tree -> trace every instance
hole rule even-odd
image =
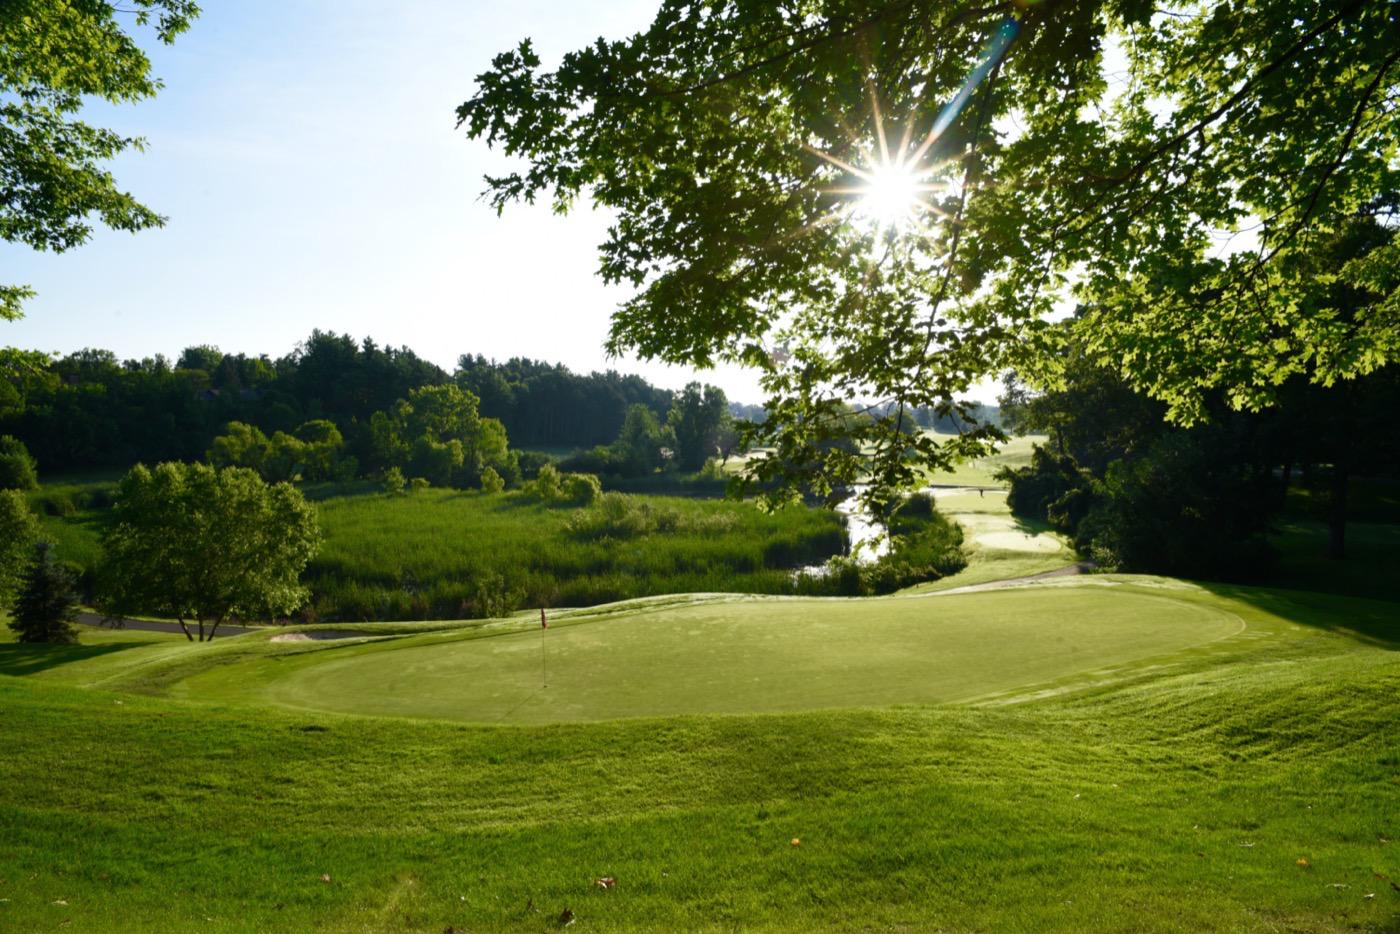
[[[29,550],[38,532],[38,523],[30,510],[22,493],[16,490],[0,490],[0,605],[8,604],[18,584],[20,570],[24,562],[24,557]]]
[[[33,558],[24,570],[12,608],[12,619],[9,626],[20,642],[72,644],[78,642],[76,626],[78,603],[73,576],[55,561],[51,543],[40,540],[34,547]]]
[[[374,464],[384,469],[395,465],[415,476],[424,477],[436,485],[480,486],[485,469],[492,468],[498,475],[513,478],[518,474],[516,459],[509,449],[505,428],[497,419],[479,417],[477,396],[452,384],[422,386],[410,392],[408,398],[399,400],[387,411],[374,413],[369,424],[370,447]]]
[[[674,444],[674,440],[662,426],[649,408],[641,404],[632,404],[627,410],[620,433],[612,446],[612,453],[621,473],[626,476],[643,476],[653,473],[662,466],[661,448]]]
[[[161,85],[151,74],[151,62],[124,28],[120,16],[132,16],[137,26],[153,25],[158,39],[169,44],[199,12],[192,0],[129,0],[124,7],[106,0],[59,2],[52,0],[6,0],[0,6],[0,237],[41,250],[65,251],[89,239],[93,214],[112,229],[135,231],[163,224],[163,218],[121,190],[101,164],[130,149],[140,149],[143,141],[75,119],[86,98],[95,97],[116,105],[152,97]],[[18,318],[22,301],[33,293],[25,286],[0,284],[0,319]]]
[[[103,609],[113,617],[141,611],[175,617],[193,642],[186,620],[196,621],[200,640],[212,639],[221,623],[230,619],[265,619],[292,613],[306,601],[308,594],[298,578],[319,547],[320,537],[314,512],[299,492],[286,483],[266,484],[251,470],[240,468],[217,469],[201,464],[164,463],[151,470],[139,464],[119,484],[111,524],[102,537],[106,559],[100,573]]]
[[[38,484],[36,463],[23,443],[12,436],[4,435],[0,437],[0,490],[29,490],[37,488]]]
[[[1393,244],[1317,278],[1302,258],[1356,215],[1392,215],[1383,198],[1400,188],[1394,144],[1400,80],[1400,19],[1386,0],[1184,0],[1164,8],[1137,0],[992,4],[825,0],[803,5],[663,2],[650,29],[622,41],[599,41],[547,71],[529,40],[496,57],[457,116],[467,133],[524,160],[525,168],[486,180],[494,206],[546,196],[562,211],[586,195],[617,215],[600,252],[604,279],[637,289],[615,314],[608,348],[681,364],[744,363],[759,370],[770,418],[749,435],[786,464],[819,463],[827,488],[867,476],[873,498],[922,481],[924,467],[983,452],[998,432],[984,425],[944,443],[900,430],[905,410],[948,412],[975,381],[1011,366],[1040,386],[1055,384],[1061,335],[1046,319],[1067,298],[1085,307],[1073,330],[1088,354],[1160,402],[1183,425],[1202,419],[1211,396],[1242,410],[1267,407],[1293,375],[1326,385],[1372,372],[1400,354],[1400,246]],[[1381,297],[1366,314],[1339,322],[1317,298],[1338,281],[1373,288]],[[1219,235],[1250,227],[1255,243],[1221,251]],[[840,457],[826,439],[845,430],[862,456]],[[844,419],[853,402],[882,413],[870,423]]]
[[[721,437],[730,421],[727,399],[722,389],[691,381],[676,398],[668,415],[668,425],[674,436],[679,467],[686,471],[698,471],[708,459],[718,454]]]

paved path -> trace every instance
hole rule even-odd
[[[184,634],[178,623],[131,619],[123,619],[116,628]],[[78,615],[79,623],[90,626],[113,628],[104,622],[105,617],[96,613],[83,612]],[[220,624],[217,633],[218,638],[257,631],[249,627],[225,624]],[[189,627],[191,634],[198,638],[198,625],[190,622]]]

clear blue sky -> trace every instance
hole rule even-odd
[[[449,368],[464,351],[502,358],[522,354],[587,370],[612,365],[676,387],[693,375],[686,371],[605,359],[602,349],[610,312],[627,293],[605,288],[595,274],[606,217],[585,209],[561,219],[544,207],[520,206],[501,218],[478,200],[483,172],[503,169],[503,159],[455,130],[455,112],[493,56],[530,35],[548,63],[601,35],[618,37],[647,26],[656,0],[515,0],[499,3],[434,0],[210,0],[192,29],[170,47],[145,41],[165,88],[157,98],[123,108],[89,107],[89,119],[148,139],[148,151],[125,156],[112,166],[121,184],[170,219],[166,228],[133,235],[99,230],[88,245],[58,256],[0,243],[4,282],[29,284],[40,292],[19,324],[0,325],[0,343],[59,352],[102,346],[124,358],[177,353],[187,344],[212,343],[227,351],[282,355],[317,327],[407,346]],[[741,400],[758,401],[754,380],[738,370],[704,375]]]
[[[38,289],[23,322],[0,325],[0,344],[65,353],[83,347],[108,348],[124,358],[177,353],[188,344],[211,343],[226,351],[283,355],[315,327],[405,346],[450,369],[461,352],[555,360],[581,371],[612,366],[676,388],[694,373],[630,360],[607,362],[602,347],[611,311],[627,293],[605,287],[595,273],[607,216],[587,209],[559,218],[543,206],[518,206],[500,218],[479,199],[482,173],[504,169],[504,159],[455,130],[455,111],[494,56],[529,35],[548,64],[599,36],[622,37],[647,26],[656,0],[513,0],[501,3],[446,0],[210,0],[191,30],[169,48],[142,36],[165,88],[157,98],[129,107],[90,106],[91,120],[149,140],[147,152],[126,154],[112,167],[120,183],[170,220],[165,228],[132,235],[99,229],[89,244],[59,256],[0,243],[0,279]],[[753,375],[735,368],[701,374],[740,402],[761,400]]]

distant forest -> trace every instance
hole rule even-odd
[[[126,361],[107,350],[82,350],[55,360],[48,368],[0,380],[0,433],[22,440],[46,474],[127,467],[138,461],[200,460],[231,422],[242,422],[266,433],[291,432],[310,420],[325,419],[339,427],[352,454],[372,418],[423,386],[453,384],[478,396],[480,416],[503,422],[512,448],[581,449],[609,443],[618,437],[630,406],[643,405],[663,421],[676,395],[637,376],[608,371],[578,374],[561,365],[521,358],[498,362],[479,355],[462,355],[451,374],[405,347],[380,346],[372,340],[317,330],[283,358],[226,354],[211,346],[188,347],[174,362],[161,355]],[[729,409],[736,418],[762,420],[762,407],[731,402]],[[929,413],[915,414],[921,426],[954,429]]]

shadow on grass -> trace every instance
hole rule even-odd
[[[81,645],[20,644],[16,643],[0,644],[0,675],[23,676],[126,649],[151,645],[146,641],[115,642],[98,645]]]
[[[1279,590],[1220,583],[1198,582],[1199,586],[1216,595],[1242,602],[1294,623],[1348,636],[1375,646],[1391,649],[1400,649],[1400,605],[1385,601],[1302,590]]]

